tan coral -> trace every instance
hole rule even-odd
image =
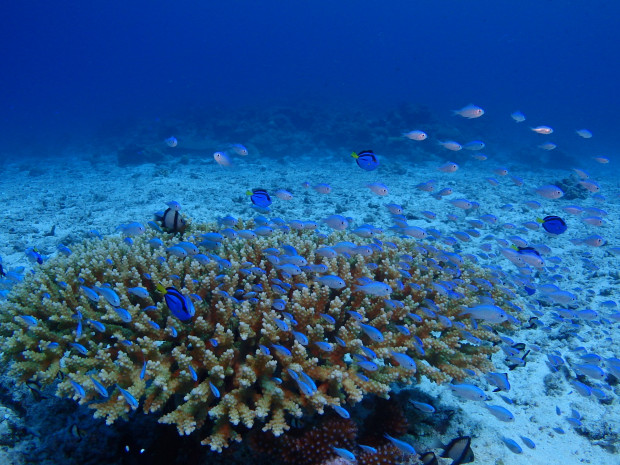
[[[131,247],[116,236],[75,246],[73,255],[53,257],[13,290],[0,309],[0,348],[16,376],[47,384],[64,375],[56,393],[86,403],[110,424],[132,410],[129,402],[115,386],[129,390],[145,413],[160,413],[165,406],[173,409],[161,417],[159,422],[174,424],[182,435],[203,428],[211,432],[202,442],[217,451],[243,438],[245,432],[259,423],[262,429],[278,435],[289,429],[291,418],[359,402],[368,394],[389,397],[391,383],[411,384],[424,375],[438,383],[463,378],[465,369],[483,371],[491,369],[489,357],[499,336],[483,328],[474,329],[468,318],[460,316],[462,304],[473,305],[484,292],[467,286],[477,277],[486,278],[484,271],[470,264],[462,267],[462,283],[454,288],[464,296],[460,301],[427,290],[435,280],[450,280],[451,276],[435,265],[426,266],[427,254],[420,253],[420,244],[411,239],[390,238],[398,249],[386,246],[369,256],[352,254],[328,259],[315,255],[316,248],[344,241],[362,244],[364,240],[341,231],[326,238],[307,231],[275,232],[270,238],[225,240],[216,252],[226,263],[212,256],[208,264],[189,257],[183,259],[166,255],[165,249],[151,247],[147,240],[156,235],[168,247],[180,241],[172,235],[155,233],[136,238]],[[323,264],[346,282],[346,287],[336,291],[319,285],[310,271],[288,277],[268,260],[263,251],[285,243],[294,247],[313,264]],[[175,287],[194,300],[195,315],[189,322],[181,322],[170,312],[156,284]],[[127,323],[103,297],[93,303],[81,286],[110,286],[118,295],[122,306],[132,317]],[[477,346],[464,342],[457,327],[446,327],[426,314],[424,298],[433,299],[444,317],[459,323],[483,343]],[[394,289],[391,298],[403,305],[387,305],[382,298],[354,290],[360,278],[384,281]],[[406,353],[416,360],[418,369],[414,375],[393,362],[392,351]],[[352,311],[384,334],[381,343],[367,337]],[[404,252],[412,256],[411,279],[401,278],[398,264]],[[368,360],[368,349],[377,354],[377,371],[365,371],[358,364],[359,360]],[[215,225],[192,225],[194,237],[215,230]],[[128,287],[144,287],[150,295],[143,299],[127,292]],[[110,393],[104,400],[90,379],[93,375]],[[271,304],[276,298],[286,301],[285,312],[276,311]],[[503,304],[504,291],[495,287],[492,294],[499,306]],[[69,379],[84,387],[85,397],[78,396]],[[38,324],[29,326],[19,315],[33,316]],[[331,351],[320,347],[317,343],[329,342]],[[309,339],[306,344],[293,330]]]

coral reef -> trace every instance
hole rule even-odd
[[[139,408],[145,413],[159,413],[161,423],[176,425],[179,434],[204,433],[203,443],[219,452],[256,425],[278,436],[290,428],[291,421],[308,413],[340,412],[371,394],[388,398],[391,383],[412,384],[423,375],[438,383],[465,378],[465,370],[488,371],[498,336],[490,325],[476,324],[462,312],[463,306],[477,305],[484,296],[501,306],[515,294],[500,285],[484,285],[497,279],[473,264],[454,265],[444,251],[409,238],[389,237],[370,241],[341,231],[328,236],[308,230],[261,227],[250,233],[248,223],[223,237],[216,225],[192,225],[191,235],[184,238],[154,231],[134,237],[93,239],[75,247],[71,255],[51,258],[15,287],[0,309],[0,348],[12,374],[24,381],[56,385],[56,394],[85,404],[109,424]],[[160,291],[163,287],[178,290],[193,311],[181,322]],[[328,287],[317,281],[317,276],[338,275],[345,285]],[[390,292],[375,295],[372,282],[389,285]]]

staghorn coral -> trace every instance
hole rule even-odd
[[[57,395],[73,398],[93,409],[95,417],[104,417],[109,424],[140,406],[145,413],[160,413],[160,423],[174,424],[182,435],[199,430],[206,435],[202,443],[220,451],[257,424],[277,436],[289,429],[290,418],[358,402],[368,393],[388,398],[391,383],[411,384],[423,375],[437,382],[465,378],[464,369],[486,371],[492,367],[489,357],[499,336],[487,325],[473,326],[469,318],[459,315],[463,306],[476,304],[480,296],[492,296],[499,305],[514,294],[500,286],[476,286],[489,275],[469,262],[460,268],[458,280],[442,251],[411,239],[385,238],[391,242],[363,244],[364,239],[341,232],[325,236],[311,231],[282,229],[263,237],[247,233],[235,239],[207,240],[201,246],[214,249],[215,256],[175,254],[150,240],[156,236],[169,248],[181,240],[169,234],[152,232],[135,238],[132,244],[116,236],[87,242],[74,248],[73,255],[55,257],[42,265],[10,294],[0,310],[0,346],[4,359],[11,360],[11,372],[20,378],[50,385],[59,377]],[[281,249],[283,243],[295,248],[295,256],[312,265],[323,264],[325,274],[339,275],[347,286],[333,290],[316,282],[308,267],[297,270],[274,264],[292,253],[292,248]],[[174,318],[155,285],[173,286],[194,300],[195,316],[185,323]],[[355,290],[360,277],[388,283],[392,290],[390,300]],[[417,361],[417,371],[398,365],[391,352],[406,353]],[[200,243],[201,235],[217,231],[217,225],[192,225],[193,235],[187,240]],[[368,337],[351,310],[384,335],[380,342]],[[422,306],[425,299],[433,299],[440,314],[455,324],[447,325]],[[328,259],[317,253],[318,248],[338,244],[339,255]],[[452,282],[452,296],[440,293],[432,287],[435,281]],[[363,370],[360,362],[368,359],[368,348],[376,354],[374,371]],[[465,329],[484,342],[478,346],[463,341],[460,330]],[[272,304],[277,298],[286,301],[285,312],[276,310]],[[142,298],[127,291],[140,286],[149,292]],[[402,261],[407,260],[410,277],[404,277]],[[95,302],[94,286],[103,295]],[[328,348],[316,343],[329,342]]]

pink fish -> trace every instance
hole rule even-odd
[[[557,145],[551,142],[547,142],[538,146],[540,148],[548,151],[553,150],[558,147],[557,146]]]
[[[322,183],[316,184],[318,185],[313,186],[313,189],[319,193],[323,194],[327,194],[331,193],[332,189],[328,184]]]
[[[538,202],[533,200],[529,200],[524,202],[524,205],[531,209],[537,209],[541,208],[541,204]]]
[[[287,201],[293,199],[293,195],[289,192],[286,190],[281,189],[277,191],[276,190],[275,194],[279,199]]]
[[[562,197],[565,193],[560,188],[554,185],[545,185],[533,190],[538,194],[543,197],[549,199],[557,199]]]
[[[453,189],[451,188],[443,188],[436,194],[436,198],[439,198],[450,195],[453,193]]]
[[[504,168],[495,168],[494,170],[493,168],[493,173],[499,176],[506,176],[508,173],[508,169]]]
[[[523,186],[524,182],[523,179],[520,178],[515,176],[511,176],[511,178],[510,178],[515,185],[519,187],[522,186]]]
[[[225,166],[230,166],[231,164],[230,158],[228,156],[225,152],[214,152],[213,157],[216,162],[220,167]]]
[[[467,210],[472,208],[472,203],[469,201],[465,199],[452,199],[454,200],[450,200],[450,203],[456,207],[462,209]]]
[[[553,129],[551,127],[547,126],[536,126],[538,127],[529,128],[533,131],[539,134],[542,134],[547,135],[553,133]]]
[[[456,163],[452,162],[448,162],[437,168],[439,169],[437,170],[447,173],[452,173],[458,170],[459,166]]]
[[[426,181],[428,182],[421,183],[415,186],[418,189],[427,192],[431,192],[435,189],[434,182],[435,181]]]
[[[582,218],[582,221],[587,224],[595,226],[602,226],[603,224],[603,220],[601,217],[591,216],[593,217],[588,217]]]
[[[347,219],[341,215],[334,214],[324,219],[323,222],[327,224],[331,228],[335,230],[340,230],[338,231],[344,230],[348,227],[349,223]]]
[[[488,158],[486,155],[482,154],[474,154],[470,155],[476,160],[480,161],[484,161],[488,159]]]
[[[372,192],[380,196],[384,196],[388,194],[389,192],[388,187],[381,183],[372,183],[366,185]]]
[[[499,185],[499,183],[496,179],[492,178],[487,178],[486,180],[491,186],[495,186],[494,187]]]
[[[306,181],[302,183],[302,187],[306,188],[306,189],[310,188],[310,183]]]
[[[390,212],[391,213],[395,215],[402,215],[403,211],[403,207],[399,205],[395,204],[388,204],[386,206]]]
[[[170,137],[166,139],[164,141],[168,147],[174,148],[175,147],[178,145],[178,140],[174,137]]]
[[[579,184],[583,187],[589,191],[593,193],[600,191],[600,186],[595,181],[588,179],[586,180],[579,181]]]
[[[241,144],[233,144],[232,143],[231,148],[237,155],[243,156],[247,156],[248,155],[248,151],[246,147]]]
[[[588,179],[589,177],[588,173],[587,173],[583,170],[575,168],[573,168],[573,171],[577,174],[579,178],[584,179]]]
[[[575,205],[569,205],[571,206],[566,206],[561,208],[566,212],[577,216],[581,214],[584,210],[580,207]]]
[[[422,141],[428,138],[427,134],[424,131],[418,130],[414,130],[407,133],[404,133],[403,136],[416,141]]]
[[[571,239],[571,242],[576,245],[588,245],[592,247],[599,247],[605,244],[605,240],[602,236],[598,235],[593,235],[582,239]]]
[[[470,104],[458,110],[453,110],[453,114],[469,119],[472,119],[480,117],[484,114],[484,110],[476,105]]]
[[[462,145],[457,142],[453,141],[438,141],[438,144],[449,150],[454,151],[458,151],[462,149]]]
[[[593,157],[593,159],[599,163],[604,164],[605,164],[609,163],[609,159],[605,157]]]
[[[587,139],[592,138],[593,135],[592,132],[586,129],[580,129],[575,132],[581,137]]]

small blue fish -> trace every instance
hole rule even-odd
[[[363,369],[367,371],[376,371],[378,370],[378,366],[373,362],[369,361],[360,361],[356,363],[359,366]]]
[[[370,337],[373,341],[378,342],[382,342],[384,341],[384,337],[382,333],[376,328],[372,326],[365,324],[360,323],[360,327],[368,337]]]
[[[139,405],[139,403],[132,394],[128,391],[122,388],[117,384],[117,387],[123,396],[126,401],[133,410],[137,409]]]
[[[101,333],[103,333],[105,330],[105,325],[96,320],[86,320],[91,326]]]
[[[70,383],[74,389],[77,395],[78,395],[81,397],[85,397],[85,391],[83,387],[78,383],[72,380],[70,380]]]
[[[524,444],[531,449],[535,449],[536,447],[535,442],[530,439],[526,437],[522,436],[520,436],[521,439]]]
[[[98,302],[99,300],[99,296],[96,291],[92,289],[85,286],[80,286],[80,288],[85,295],[88,299],[94,302]]]
[[[378,168],[379,162],[376,156],[372,150],[366,150],[359,153],[354,152],[350,155],[356,160],[357,165],[364,170],[368,171],[372,171]]]
[[[333,350],[333,346],[331,343],[327,342],[320,341],[316,341],[315,344],[318,347],[322,350],[328,352],[334,351]]]
[[[342,407],[338,405],[336,405],[332,407],[341,417],[346,419],[350,418],[350,415],[348,411]]]
[[[19,315],[17,318],[21,319],[26,325],[31,327],[33,326],[37,326],[38,323],[36,319],[33,317],[29,315]]]
[[[410,402],[414,407],[422,412],[427,413],[434,413],[436,410],[432,405],[425,403],[410,400]]]
[[[94,386],[97,391],[102,397],[107,398],[109,395],[107,390],[103,384],[102,384],[91,376],[89,377]]]
[[[272,344],[272,347],[281,355],[287,356],[291,356],[291,354],[290,350],[283,346],[282,345]]]
[[[113,309],[121,319],[123,322],[127,323],[132,321],[132,317],[128,310],[118,307],[114,307]]]
[[[146,374],[146,370],[148,361],[145,359],[143,363],[143,365],[139,376],[141,380],[143,380]]]
[[[492,405],[484,404],[484,407],[494,416],[501,421],[510,422],[514,421],[515,417],[510,411],[503,407],[496,405]]]
[[[309,343],[307,336],[300,332],[295,331],[291,331],[296,341],[300,344],[304,346],[308,345]]]
[[[451,390],[455,395],[464,399],[478,401],[486,400],[487,396],[484,391],[476,386],[469,384],[457,384],[459,385],[448,384]]]
[[[358,445],[364,452],[373,454],[377,453],[377,449],[368,445],[358,444]]]
[[[140,298],[145,298],[149,297],[149,293],[148,290],[142,287],[134,287],[132,288],[128,288],[127,291],[132,294]]]
[[[415,361],[409,356],[407,354],[390,351],[393,358],[398,362],[400,366],[407,370],[414,371],[414,373],[417,369]]]
[[[81,344],[77,343],[70,343],[70,345],[83,355],[87,355],[88,353],[87,349]]]
[[[351,452],[349,450],[332,446],[333,449],[335,453],[344,459],[352,462],[356,461],[355,455]]]
[[[513,453],[517,454],[521,454],[523,451],[516,441],[506,437],[502,437],[502,440],[505,444]]]
[[[402,452],[405,454],[415,455],[417,453],[416,452],[413,446],[406,442],[395,438],[386,433],[384,436],[387,439],[394,445]]]
[[[220,398],[220,392],[214,384],[210,381],[209,382],[209,386],[212,393],[216,398]]]

